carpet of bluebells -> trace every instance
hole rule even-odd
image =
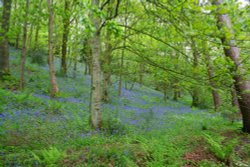
[[[103,117],[103,130],[95,131],[90,128],[88,124],[89,115],[88,111],[90,95],[90,84],[91,80],[90,76],[84,74],[82,65],[79,65],[76,77],[73,77],[73,71],[69,71],[68,77],[63,77],[58,74],[57,79],[60,91],[57,98],[50,98],[49,93],[49,82],[48,67],[27,63],[26,80],[26,89],[21,92],[15,89],[15,83],[19,77],[18,66],[19,60],[17,51],[12,50],[12,57],[11,61],[12,69],[12,77],[8,83],[8,89],[0,89],[0,166],[114,166],[180,166],[186,163],[182,157],[185,152],[191,149],[190,142],[192,136],[199,136],[204,129],[214,129],[225,126],[230,123],[218,114],[212,113],[206,110],[202,110],[191,108],[183,103],[170,100],[164,101],[162,93],[136,83],[132,90],[122,88],[122,95],[118,97],[118,84],[114,77],[112,80],[112,84],[110,88],[110,103],[102,103]],[[59,69],[59,60],[56,64],[56,68]]]

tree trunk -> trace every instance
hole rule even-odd
[[[9,45],[8,34],[7,36],[9,29],[10,18],[11,10],[11,0],[4,0],[3,3],[3,10],[2,19],[2,23],[1,27],[2,29],[0,32],[0,68],[0,79],[2,79],[4,75],[9,74]]]
[[[15,45],[15,48],[18,49],[19,47],[19,40],[20,36],[21,35],[17,34]]]
[[[111,68],[112,54],[111,56],[112,52],[111,38],[110,30],[107,30],[106,39],[106,49],[104,53],[103,64],[103,75],[104,73],[103,82],[103,100],[104,102],[108,102],[109,100],[109,93],[108,91],[110,83],[111,72]]]
[[[101,78],[100,59],[101,48],[100,35],[99,27],[100,25],[100,19],[93,13],[92,17],[93,17],[92,21],[96,29],[96,31],[93,36],[91,40],[92,57],[92,61],[93,67],[91,83],[91,92],[90,111],[90,125],[95,129],[100,129],[101,127],[102,122],[101,109]],[[99,0],[92,0],[92,6],[97,7],[99,6]]]
[[[38,43],[39,35],[40,25],[37,25],[35,35],[35,39],[34,44],[35,48],[38,48]]]
[[[213,68],[211,62],[210,56],[208,54],[204,55],[206,56],[206,61],[207,71],[209,79],[209,82],[212,90],[212,94],[214,105],[214,110],[217,111],[221,103],[220,97],[218,91],[217,93],[216,87],[217,87],[215,82],[213,78],[214,76]]]
[[[123,95],[122,94],[122,88],[123,76],[122,78],[123,73],[124,59],[124,55],[125,49],[124,48],[122,49],[121,60],[120,64],[119,77],[119,82],[118,86],[119,84],[118,91],[119,96]],[[124,41],[123,46],[127,45],[126,44],[126,39],[124,39]]]
[[[110,73],[109,72],[105,72],[104,75],[104,79],[103,94],[103,101],[107,103],[109,101],[109,97],[108,90],[110,83]]]
[[[193,75],[195,76],[197,75],[198,61],[198,55],[199,57],[196,44],[193,38],[194,37],[191,37],[191,41],[192,45],[191,47],[193,51],[193,71],[194,69]],[[192,102],[191,107],[198,107],[199,103],[199,93],[197,88],[198,87],[194,85],[192,89]]]
[[[25,16],[23,30],[22,48],[21,63],[20,62],[21,66],[20,83],[19,88],[22,90],[24,87],[24,78],[25,68],[26,56],[27,50],[26,46],[27,42],[27,32],[28,18],[29,4],[29,0],[26,0]]]
[[[174,94],[173,99],[174,101],[178,101],[178,90],[176,89],[176,85],[174,89]]]
[[[127,28],[126,28],[128,25],[128,1],[127,1],[125,9],[125,14],[126,14],[124,22],[125,25],[124,34],[125,37],[123,43],[123,47],[121,55],[121,59],[119,72],[119,76],[118,91],[118,95],[120,96],[122,95],[122,91],[123,75],[122,77],[123,73],[124,59],[125,54],[126,40],[127,32]]]
[[[61,73],[64,75],[68,74],[67,73],[67,62],[66,58],[67,52],[67,47],[69,31],[70,20],[69,19],[69,4],[68,0],[63,0],[65,1],[64,8],[64,14],[65,14],[63,18],[63,34],[62,45],[62,49],[61,66]]]
[[[77,58],[75,58],[74,61],[73,74],[73,78],[76,78],[77,68]]]
[[[28,39],[27,46],[28,48],[32,48],[32,43],[33,31],[34,27],[33,22],[30,29],[30,31]]]
[[[144,68],[144,63],[142,62],[140,62],[139,67],[139,83],[141,87],[143,84]]]
[[[49,17],[49,26],[48,31],[49,35],[48,40],[49,53],[48,57],[49,71],[50,75],[51,89],[51,96],[54,97],[55,97],[59,90],[57,85],[55,73],[54,61],[53,52],[53,25],[54,19],[53,4],[53,0],[48,0]]]
[[[221,29],[223,28],[223,32],[225,28],[227,30],[231,33],[230,37],[231,37],[229,40],[225,34],[224,35],[221,39],[222,42],[224,46],[224,51],[226,56],[230,58],[234,64],[235,67],[233,73],[234,85],[236,90],[240,108],[240,110],[242,114],[243,124],[243,129],[242,127],[243,132],[245,132],[250,133],[250,92],[249,94],[250,89],[250,85],[248,81],[244,78],[245,74],[245,70],[242,63],[241,64],[240,51],[238,47],[237,47],[234,35],[234,33],[231,21],[228,15],[229,14],[222,14],[218,11],[217,15],[218,23],[218,28]],[[214,4],[218,6],[218,10],[220,10],[220,6],[223,2],[223,0],[214,0]]]
[[[37,21],[35,33],[34,47],[37,48],[38,48],[39,34],[40,27],[40,23],[38,22]],[[39,3],[39,12],[43,11],[42,10],[42,1],[44,0],[40,0]]]

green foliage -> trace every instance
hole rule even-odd
[[[46,110],[46,111],[50,113],[51,112],[55,114],[59,114],[63,112],[65,107],[64,104],[58,101],[53,100],[49,100],[48,103]]]
[[[114,135],[125,135],[128,131],[128,127],[126,127],[126,126],[122,124],[120,120],[116,118],[112,118],[110,117],[108,118],[103,120],[103,129],[107,134]]]
[[[219,142],[214,139],[213,138],[213,137],[205,133],[203,133],[203,135],[210,147],[209,147],[210,149],[215,155],[219,160],[224,161],[228,160],[232,154],[234,150],[235,144],[236,146],[237,140],[235,139],[236,140],[232,140],[227,143],[226,143],[223,145]]]
[[[35,159],[41,164],[45,164],[52,167],[53,166],[58,166],[55,164],[57,164],[59,160],[63,159],[63,158],[65,155],[65,153],[59,150],[55,147],[50,147],[47,149],[41,150],[39,153],[39,155],[33,152],[31,152]]]
[[[36,47],[34,48],[33,48],[29,50],[28,50],[27,54],[30,58],[31,59],[31,63],[35,63],[39,65],[45,65],[47,62],[47,51],[44,49],[40,47]]]
[[[2,80],[0,82],[0,88],[4,88],[12,90],[16,90],[18,87],[18,83],[19,83],[17,79],[18,78],[16,78],[11,75],[4,75]]]

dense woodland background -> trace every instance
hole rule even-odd
[[[0,0],[1,22],[0,43],[0,165],[7,166],[151,166],[250,166],[250,89],[249,77],[250,68],[249,49],[250,41],[250,1],[221,0],[78,0]]]

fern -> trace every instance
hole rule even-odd
[[[235,144],[236,146],[237,140],[232,140],[228,142],[225,146],[223,146],[218,142],[213,139],[210,135],[203,133],[204,137],[210,146],[210,150],[214,153],[217,158],[223,161],[227,160],[229,158],[233,151]]]
[[[226,155],[223,149],[222,148],[221,144],[216,141],[209,135],[204,133],[205,134],[203,134],[206,140],[210,146],[211,151],[215,154],[215,156],[221,160],[223,160],[224,162]]]
[[[40,156],[33,152],[30,153],[33,155],[34,159],[36,159],[39,163],[43,163],[47,165],[51,166],[55,165],[58,161],[64,157],[65,153],[60,151],[55,147],[50,147],[49,149],[45,149],[41,151],[41,155]]]

